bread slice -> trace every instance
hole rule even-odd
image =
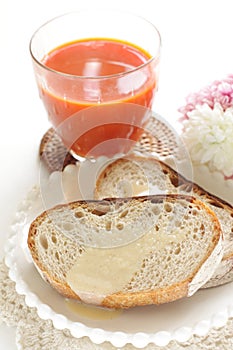
[[[80,201],[57,206],[43,213],[34,220],[30,227],[28,237],[28,246],[35,264],[43,277],[60,293],[66,297],[81,300],[86,303],[112,308],[126,308],[142,305],[167,303],[193,294],[209,279],[222,257],[222,235],[219,222],[214,213],[202,202],[190,196],[176,195],[157,195],[134,198]]]
[[[99,176],[96,184],[95,197],[97,199],[108,197],[115,197],[134,196],[139,194],[143,191],[152,195],[159,193],[177,193],[181,194],[192,195],[204,202],[215,212],[220,222],[224,238],[224,252],[223,259],[221,263],[211,279],[204,287],[212,287],[220,285],[233,280],[233,207],[224,201],[209,193],[199,186],[189,181],[166,164],[154,158],[146,158],[133,155],[129,157],[116,160],[105,168]]]

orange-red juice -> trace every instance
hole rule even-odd
[[[43,60],[43,64],[48,68],[46,87],[40,86],[42,99],[49,114],[50,121],[56,128],[62,123],[67,125],[61,133],[64,143],[78,155],[84,157],[88,155],[95,157],[104,153],[108,155],[120,151],[124,151],[124,147],[114,146],[111,151],[111,146],[104,150],[98,146],[109,140],[128,140],[137,141],[140,135],[146,119],[144,112],[135,112],[136,104],[150,109],[156,87],[156,79],[152,65],[147,63],[151,58],[147,52],[138,47],[126,42],[102,38],[94,38],[79,41],[69,42],[49,52]],[[106,108],[106,112],[102,107],[100,114],[97,110],[98,106],[111,104],[112,108],[120,102],[134,104],[132,113],[125,113],[114,115],[113,109]],[[97,106],[93,113],[79,113],[75,118],[75,122],[69,123],[68,118],[85,108]],[[63,123],[66,119],[68,123]]]

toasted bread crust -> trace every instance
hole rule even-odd
[[[197,195],[202,196],[211,204],[217,207],[223,208],[226,210],[231,212],[233,217],[233,206],[229,203],[222,199],[207,191],[200,186],[187,179],[169,166],[163,162],[157,159],[153,158],[146,158],[150,161],[159,164],[164,173],[164,174],[168,175],[171,180],[172,184],[176,187],[185,186],[187,189],[187,191],[193,192],[193,196]],[[102,173],[98,177],[96,184],[95,193],[95,197],[98,201],[98,193],[100,184],[104,179],[104,177],[107,177],[107,172],[111,172],[111,168],[115,167],[117,163],[127,160],[129,158],[120,158],[112,163],[108,164],[107,168],[102,171]],[[136,156],[131,156],[132,160],[139,161],[146,159],[144,157]]]
[[[215,232],[212,238],[212,247],[208,252],[204,259],[200,262],[196,269],[189,278],[174,284],[154,290],[146,290],[135,292],[121,292],[115,293],[104,298],[101,305],[110,308],[127,308],[151,304],[160,304],[169,302],[188,296],[189,287],[195,275],[204,262],[207,261],[212,252],[212,248],[217,245],[221,237],[221,229],[218,219],[210,208],[199,200],[191,196],[179,195],[175,194],[164,196],[163,195],[153,196],[136,197],[135,200],[142,202],[149,200],[154,202],[154,203],[163,201],[165,198],[171,200],[185,199],[186,202],[194,203],[204,209],[211,217],[214,224],[214,230]],[[30,227],[28,237],[28,246],[34,261],[37,267],[45,280],[63,296],[69,298],[80,300],[80,298],[70,287],[67,283],[62,282],[50,275],[48,271],[39,258],[35,242],[35,238],[37,234],[37,229],[47,217],[49,214],[50,210],[43,213],[34,220]],[[96,206],[105,205],[109,203],[124,203],[133,199],[131,198],[107,199],[102,201],[94,200],[74,202],[67,204],[55,206],[52,210],[66,208],[75,209],[81,206],[87,206],[93,209]]]
[[[159,164],[164,174],[169,176],[171,182],[177,189],[178,187],[182,188],[188,192],[192,193],[193,196],[197,195],[200,199],[203,198],[206,203],[211,205],[212,207],[221,208],[229,213],[229,215],[233,217],[233,206],[229,203],[222,199],[207,191],[200,186],[188,180],[183,176],[173,169],[170,166],[159,160],[154,158],[145,158],[153,164],[153,162]],[[221,262],[216,272],[208,283],[206,287],[213,287],[227,283],[233,281],[233,242],[231,251],[224,251],[223,257]],[[95,193],[95,198],[98,198],[98,194],[100,190],[101,183],[104,183],[105,179],[112,170],[112,168],[116,167],[122,162],[129,160],[134,161],[140,165],[140,161],[146,160],[144,157],[134,155],[129,157],[119,159],[108,165],[106,169],[104,169],[97,179]],[[230,240],[233,241],[233,226],[230,235]],[[223,236],[225,234],[223,230]],[[226,268],[228,272],[226,274]]]

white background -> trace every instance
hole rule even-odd
[[[28,46],[31,35],[41,24],[53,17],[69,11],[90,8],[112,8],[128,10],[145,17],[157,26],[162,36],[162,55],[161,59],[159,93],[156,98],[154,109],[165,118],[172,121],[178,117],[177,107],[183,105],[185,96],[190,92],[197,90],[214,80],[223,78],[229,73],[233,73],[233,31],[232,0],[123,0],[87,0],[83,1],[77,0],[54,1],[50,0],[1,0],[0,5],[0,27],[1,63],[0,84],[1,88],[0,113],[0,258],[3,254],[3,244],[18,203],[29,189],[38,181],[38,147],[42,136],[48,127],[46,114],[39,98],[33,75]],[[16,349],[15,343],[14,330],[1,325],[0,329],[1,349],[12,350]]]

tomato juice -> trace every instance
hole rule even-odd
[[[44,57],[42,63],[46,70],[39,82],[40,95],[48,112],[49,118],[54,128],[59,130],[60,135],[65,145],[79,156],[83,157],[87,156],[94,157],[101,155],[111,155],[115,153],[127,151],[129,147],[124,145],[125,140],[137,141],[148,118],[146,110],[151,108],[154,95],[157,85],[155,70],[156,64],[148,53],[142,49],[130,43],[106,38],[92,38],[67,43],[54,49]],[[42,65],[36,68],[38,75],[42,75]],[[105,150],[101,145],[110,140],[114,143],[109,143]],[[128,108],[119,107],[119,103],[128,105]],[[137,110],[137,106],[144,107]],[[119,146],[115,145],[117,139]],[[96,107],[91,109],[87,107]]]

